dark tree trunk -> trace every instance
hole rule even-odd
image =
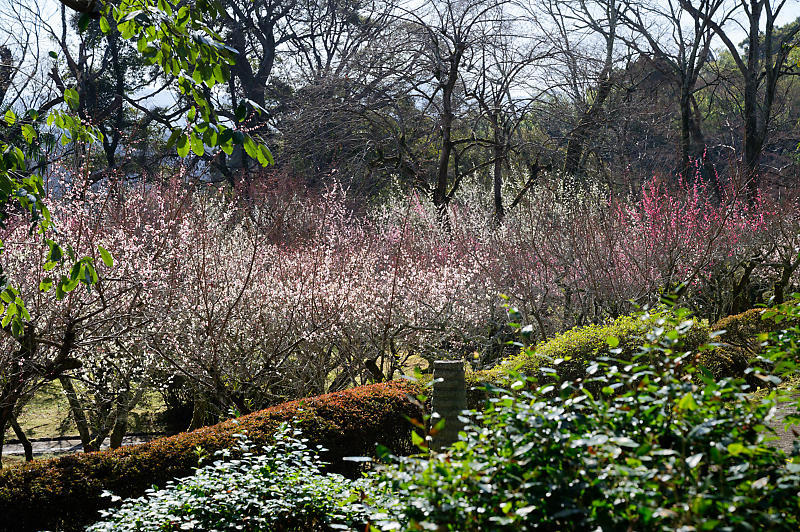
[[[604,72],[602,81],[599,83],[596,98],[592,104],[581,116],[578,123],[569,136],[564,163],[563,170],[566,175],[573,178],[580,170],[580,165],[585,148],[585,144],[593,128],[597,125],[599,116],[605,102],[611,91],[612,83],[609,77],[611,72]]]
[[[208,416],[208,402],[206,396],[200,393],[195,396],[192,417],[189,426],[186,430],[191,431],[200,428],[205,425],[206,420]]]
[[[744,152],[743,169],[747,198],[750,203],[754,203],[759,187],[759,164],[764,140],[759,131],[759,114],[758,95],[760,67],[760,26],[759,22],[761,17],[762,3],[750,1],[751,6],[749,34],[749,47],[747,53],[746,69],[744,73]]]
[[[493,189],[494,211],[495,221],[498,225],[502,224],[505,214],[502,198],[502,183],[503,153],[503,147],[494,147],[494,158],[495,156],[493,172]]]
[[[758,90],[757,72],[753,70],[748,73],[748,78],[745,83],[744,122],[744,152],[743,171],[748,201],[754,202],[759,188],[759,166],[763,145],[763,139],[759,133],[758,120]]]
[[[71,413],[76,424],[84,451],[89,452],[97,450],[94,445],[93,439],[90,430],[88,421],[75,389],[70,378],[62,375],[59,380],[67,398]]]
[[[692,146],[691,123],[692,121],[690,103],[690,95],[684,82],[682,83],[680,101],[680,131],[681,139],[680,143],[681,159],[681,166],[684,179],[688,182],[693,182],[695,177],[692,172],[692,163],[693,153]]]
[[[7,425],[7,421],[5,409],[0,412],[0,469],[2,469],[3,465],[2,461],[3,451],[5,439],[5,432]]]
[[[502,198],[502,188],[503,178],[502,174],[505,155],[506,140],[504,132],[501,128],[500,119],[497,112],[491,115],[492,126],[494,130],[493,149],[493,191],[494,213],[495,222],[498,226],[502,224],[505,214]]]
[[[23,447],[26,461],[33,461],[33,454],[32,445],[18,423],[16,417],[12,417],[10,421],[12,427],[17,438],[20,442]]]
[[[11,87],[16,71],[11,50],[6,46],[0,44],[0,103],[2,103],[9,88]]]
[[[444,109],[441,128],[442,132],[439,159],[437,166],[436,181],[432,199],[434,204],[440,212],[446,215],[447,191],[448,179],[451,153],[453,148],[451,136],[452,131],[453,115],[451,108],[450,95],[451,90],[446,88],[444,94]]]
[[[450,169],[450,162],[453,152],[452,132],[454,117],[452,106],[453,91],[458,80],[458,69],[461,59],[461,53],[455,52],[449,61],[449,71],[446,79],[441,80],[442,88],[441,144],[432,200],[437,209],[442,229],[449,233],[451,228],[447,207],[450,199],[448,188]]]

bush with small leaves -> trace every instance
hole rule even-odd
[[[218,460],[197,470],[194,475],[169,482],[165,488],[148,490],[146,496],[125,501],[120,508],[103,512],[105,520],[89,527],[88,532],[160,531],[187,530],[236,530],[253,531],[349,529],[353,525],[367,522],[367,509],[361,502],[369,485],[365,480],[350,480],[338,474],[322,474],[322,464],[316,452],[308,447],[298,428],[283,423],[276,434],[275,442],[254,454],[251,450],[253,444],[240,434],[237,449],[217,452]]]
[[[719,345],[718,349],[703,353],[699,362],[708,369],[715,378],[732,377],[745,377],[750,385],[761,386],[765,384],[752,371],[748,371],[752,364],[762,364],[768,361],[760,357],[765,348],[764,341],[769,334],[799,323],[797,316],[792,316],[787,310],[796,306],[796,304],[784,304],[767,311],[762,308],[751,309],[741,313],[723,318],[711,326],[711,331],[717,335],[716,341]]]
[[[551,383],[520,375],[508,389],[492,389],[487,410],[473,414],[460,439],[447,453],[429,453],[396,459],[380,473],[379,488],[394,494],[394,503],[372,516],[381,530],[430,530],[741,530],[757,527],[779,530],[798,530],[800,519],[800,445],[788,455],[768,444],[774,433],[766,424],[778,401],[788,399],[775,390],[755,401],[744,379],[714,380],[708,371],[694,366],[698,353],[714,348],[689,346],[696,323],[683,311],[657,316],[633,358],[619,359],[622,348],[608,348],[608,356],[595,359],[587,368],[583,382]],[[783,334],[782,349],[766,351],[782,374],[761,376],[777,382],[796,367],[792,356],[800,330]],[[619,340],[610,336],[608,344],[617,345]]]
[[[596,324],[573,328],[527,349],[522,349],[491,370],[475,373],[472,379],[486,382],[499,383],[509,379],[515,373],[522,373],[526,375],[539,375],[548,374],[561,381],[580,381],[587,377],[586,369],[594,364],[598,360],[609,356],[612,348],[616,350],[616,358],[630,360],[644,342],[648,333],[656,321],[665,317],[663,313],[652,312],[644,316],[623,316],[604,324]],[[695,320],[692,327],[683,339],[684,344],[689,349],[694,349],[709,341],[709,329],[701,322]],[[618,341],[611,347],[606,340],[612,336]],[[514,320],[518,315],[515,309],[510,309],[510,315]],[[522,329],[522,337],[526,338],[527,327]]]

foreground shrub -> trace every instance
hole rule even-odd
[[[98,510],[108,506],[109,501],[101,497],[103,491],[108,490],[122,497],[139,496],[154,484],[165,485],[167,481],[191,473],[201,457],[235,445],[235,435],[245,431],[255,445],[268,445],[280,423],[295,419],[312,445],[322,444],[327,449],[322,458],[331,463],[330,470],[354,475],[359,469],[357,464],[342,461],[342,456],[374,455],[376,443],[383,444],[402,454],[410,451],[410,425],[405,418],[420,418],[422,414],[417,405],[408,399],[408,393],[415,389],[408,383],[390,383],[369,386],[283,404],[228,422],[136,446],[40,461],[0,471],[0,530],[78,529],[85,522],[96,519]]]
[[[624,350],[610,349],[610,356],[593,361],[586,371],[586,382],[541,385],[521,375],[508,390],[495,389],[487,411],[474,414],[461,439],[446,453],[394,459],[393,467],[383,469],[380,487],[396,495],[395,503],[374,517],[384,530],[398,529],[415,530],[729,530],[761,528],[796,531],[800,525],[800,464],[793,463],[800,455],[797,444],[790,457],[767,444],[774,433],[764,423],[781,397],[774,391],[758,401],[750,401],[743,379],[714,380],[709,373],[691,368],[699,351],[689,347],[696,323],[679,313],[677,318],[658,316],[631,362],[612,359]],[[784,375],[795,369],[787,349],[771,352]],[[780,380],[777,375],[762,375],[766,379]],[[619,340],[609,336],[608,345]],[[782,345],[797,349],[787,341]]]
[[[244,454],[232,460],[228,451],[218,451],[219,459],[212,464],[198,469],[194,475],[168,483],[165,488],[148,490],[147,496],[126,501],[120,509],[104,512],[105,520],[87,528],[91,532],[206,530],[240,530],[251,531],[274,530],[329,530],[331,526],[346,528],[367,521],[366,510],[360,502],[364,489],[368,487],[364,480],[353,481],[336,474],[323,474],[317,453],[308,448],[298,429],[283,424],[277,431],[274,443],[252,453],[252,444],[243,434],[238,448]]]

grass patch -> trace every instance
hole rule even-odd
[[[30,402],[24,407],[18,419],[20,425],[28,438],[51,438],[77,434],[77,429],[69,413],[69,408],[60,386],[57,382],[51,382],[42,387],[34,396]],[[6,441],[17,438],[9,426],[5,432]]]
[[[78,435],[78,431],[70,412],[68,403],[58,382],[51,382],[42,387],[25,407],[18,419],[21,427],[28,438],[53,438]],[[154,391],[149,391],[138,406],[130,413],[128,421],[128,433],[149,432],[164,432],[167,428],[161,420],[161,414],[165,411],[166,407],[160,394]],[[17,438],[9,426],[5,433],[6,442]]]

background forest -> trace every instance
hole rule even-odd
[[[182,52],[163,40],[132,39],[131,20],[84,17],[60,3],[4,0],[0,25],[0,112],[8,113],[0,134],[9,143],[24,112],[29,172],[41,172],[59,243],[71,257],[91,255],[99,266],[93,286],[57,297],[53,279],[69,271],[22,219],[3,212],[3,270],[28,306],[23,332],[13,335],[6,319],[0,347],[0,405],[2,426],[24,439],[18,419],[39,389],[57,382],[86,450],[120,445],[133,410],[152,393],[159,393],[182,429],[297,398],[391,378],[438,358],[465,358],[478,368],[491,367],[511,348],[506,301],[518,309],[532,343],[578,325],[606,322],[673,290],[698,317],[713,321],[769,301],[781,303],[797,288],[800,244],[797,182],[800,175],[800,12],[794,0],[433,0],[425,2],[338,0],[220,0],[218,16],[209,23],[238,61],[194,69],[203,97],[233,129],[199,128],[206,113],[196,98],[177,90],[185,71],[153,67]],[[56,109],[69,109],[95,137],[70,138],[39,118]]]

